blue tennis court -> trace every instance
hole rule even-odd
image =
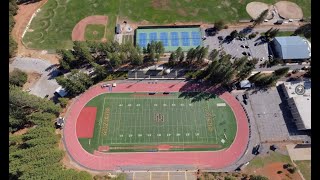
[[[148,46],[147,45],[147,33],[139,33],[139,46],[144,47]]]
[[[155,32],[151,32],[153,33],[149,33],[149,42],[151,43],[153,41],[157,41],[157,33]]]
[[[191,32],[192,38],[192,45],[197,46],[201,45],[201,40],[200,42],[201,37],[199,32]]]
[[[179,46],[179,43],[178,32],[171,32],[171,45],[174,46]]]
[[[142,47],[146,48],[148,44],[152,42],[153,41],[161,41],[164,46],[165,50],[165,52],[171,52],[175,51],[178,47],[181,47],[183,51],[187,51],[191,48],[195,48],[198,46],[202,46],[201,34],[201,30],[200,27],[194,27],[196,26],[188,27],[178,27],[180,26],[174,27],[169,27],[163,26],[165,27],[144,27],[138,28],[135,32],[136,34],[135,38],[135,43],[141,47]]]
[[[190,38],[189,40],[190,36],[189,38],[189,33],[187,32],[181,32],[182,46],[190,46]]]
[[[166,32],[161,32],[160,35],[160,42],[161,40],[164,46],[168,46],[168,33]]]

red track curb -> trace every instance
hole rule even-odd
[[[99,85],[91,88],[79,97],[75,101],[69,110],[64,129],[64,137],[65,146],[69,154],[75,162],[82,166],[91,170],[95,170],[99,171],[104,170],[119,170],[119,168],[126,166],[139,166],[162,165],[191,165],[201,169],[220,169],[228,166],[234,164],[246,149],[247,144],[249,140],[249,127],[246,115],[239,102],[229,93],[225,92],[220,96],[232,109],[235,115],[237,123],[237,133],[234,141],[228,149],[210,152],[206,151],[202,152],[150,152],[128,153],[107,153],[103,154],[99,153],[90,154],[84,150],[78,140],[76,132],[76,121],[82,109],[89,100],[100,94],[106,93],[110,90],[107,88],[102,89]],[[139,83],[134,82],[119,84],[113,88],[112,92],[178,92],[187,82],[173,83],[167,83],[149,84],[141,82]],[[200,87],[195,84],[190,86],[192,91]]]

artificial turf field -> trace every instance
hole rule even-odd
[[[230,146],[234,139],[236,134],[236,123],[235,118],[231,109],[226,103],[223,107],[225,102],[220,98],[213,96],[208,100],[204,100],[194,101],[189,98],[185,98],[179,93],[172,93],[168,95],[149,95],[146,93],[108,93],[97,96],[87,103],[86,107],[97,107],[97,111],[95,124],[93,138],[78,138],[84,149],[91,153],[95,150],[98,150],[99,146],[109,146],[109,152],[130,151],[155,151],[157,145],[171,145],[170,151],[179,151],[183,150],[190,151],[217,150],[226,148]]]
[[[116,18],[126,19],[130,23],[141,23],[142,21],[157,25],[166,24],[171,24],[177,22],[194,22],[195,24],[202,23],[213,23],[218,20],[223,20],[227,22],[236,22],[242,19],[251,19],[246,11],[246,5],[253,0],[249,0],[186,0],[172,0],[168,1],[154,0],[76,0],[49,0],[41,9],[41,10],[31,22],[29,30],[25,35],[23,39],[24,44],[29,48],[36,49],[45,49],[49,52],[53,52],[57,49],[71,49],[73,44],[71,38],[72,31],[75,25],[82,19],[88,16],[95,15],[104,15],[108,16],[108,21],[106,31],[106,37],[109,41],[114,39],[114,29],[116,25]],[[311,17],[311,0],[291,0],[301,7],[303,11],[304,17]],[[264,2],[270,4],[274,4],[278,0],[262,0],[259,2]]]

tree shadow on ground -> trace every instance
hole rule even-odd
[[[192,103],[204,100],[208,100],[214,98],[218,98],[216,97],[224,93],[226,90],[219,85],[212,85],[208,82],[201,82],[201,83],[197,81],[189,81],[180,89],[181,95],[180,93],[179,98],[190,99]]]

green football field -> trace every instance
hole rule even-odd
[[[235,138],[236,130],[236,123],[235,118],[231,109],[222,99],[215,97],[205,100],[193,101],[193,99],[181,97],[181,93],[175,93],[161,96],[155,95],[149,95],[146,93],[110,93],[100,95],[88,102],[86,106],[93,107],[97,107],[96,119],[93,138],[89,139],[80,137],[79,141],[86,150],[91,153],[100,146],[110,146],[110,152],[129,151],[150,151],[155,150],[157,145],[171,145],[170,151],[189,150],[217,150],[229,147]],[[202,148],[198,145],[204,145]]]

